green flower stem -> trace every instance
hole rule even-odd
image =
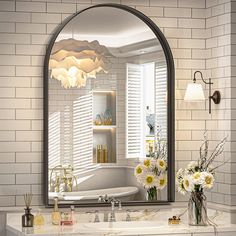
[[[156,201],[157,199],[157,190],[155,186],[150,188],[147,190],[148,197],[148,201]]]

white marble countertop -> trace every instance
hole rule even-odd
[[[125,222],[126,212],[116,212],[117,222],[112,223],[110,222],[105,222],[93,223],[94,219],[94,213],[76,213],[77,224],[70,226],[56,226],[51,224],[50,219],[50,214],[46,213],[44,215],[45,221],[45,225],[40,228],[35,228],[33,232],[22,233],[21,222],[21,214],[17,213],[7,213],[7,222],[6,229],[13,235],[21,236],[26,235],[30,236],[31,235],[51,236],[66,235],[66,236],[73,235],[162,235],[166,234],[169,235],[173,234],[190,235],[197,233],[214,233],[214,227],[210,226],[189,226],[187,223],[187,218],[186,213],[181,219],[181,223],[178,225],[168,225],[168,218],[174,215],[177,215],[183,212],[184,208],[175,208],[171,209],[149,210],[136,211],[131,212],[131,222]],[[212,210],[209,210],[209,216],[217,225],[217,232],[233,232],[232,236],[236,231],[236,225],[230,224],[230,220],[229,213]],[[102,220],[103,214],[101,211],[99,215],[100,220]]]
[[[122,227],[120,222],[108,223],[109,222],[99,223],[98,227],[94,227],[95,223],[79,223],[73,226],[64,226],[64,227],[48,225],[43,227],[40,229],[34,229],[34,232],[22,233],[21,226],[11,226],[7,225],[7,229],[11,232],[15,233],[15,235],[26,235],[30,236],[37,235],[45,236],[72,235],[134,235],[148,235],[179,234],[206,233],[214,233],[214,228],[211,226],[189,226],[185,224],[175,225],[171,225],[163,224],[163,222],[145,221],[141,221],[137,223],[131,222],[122,222]],[[236,225],[229,225],[225,226],[217,226],[217,232],[236,232]]]
[[[134,206],[122,207],[125,209],[137,210],[150,209],[165,209],[182,208],[186,208],[186,207],[188,203],[186,202],[173,202],[166,205],[162,205],[144,206]],[[226,212],[236,213],[236,206],[230,206],[212,203],[210,202],[209,201],[207,205],[209,209],[213,209]],[[0,207],[0,213],[18,212],[22,212],[24,206],[13,206],[9,207]],[[76,211],[81,212],[88,212],[96,210],[94,209],[101,210],[110,210],[110,207],[95,207],[97,208],[92,207],[88,207],[86,208],[76,208]],[[35,210],[40,209],[44,212],[51,212],[51,208],[46,207],[41,205],[42,206],[32,206],[32,208],[37,209]]]

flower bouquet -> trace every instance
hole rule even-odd
[[[158,200],[158,196],[157,192],[158,190],[162,190],[167,184],[167,171],[166,150],[166,145],[164,142],[160,142],[160,140],[159,140],[154,152],[150,154],[150,157],[145,159],[135,167],[135,173],[134,173],[138,182],[143,185],[144,188],[147,189],[147,200],[150,201],[154,201]]]
[[[223,151],[224,147],[227,137],[224,138],[215,148],[211,155],[208,154],[209,141],[205,132],[204,135],[204,141],[200,148],[200,156],[199,160],[190,162],[186,169],[179,169],[176,176],[176,180],[178,187],[178,191],[183,194],[190,193],[190,197],[188,206],[189,220],[189,225],[206,225],[211,224],[207,216],[206,199],[204,192],[205,189],[211,189],[213,186],[215,178],[215,170],[220,166],[226,163],[226,161],[215,167],[212,164],[216,157],[220,155]]]

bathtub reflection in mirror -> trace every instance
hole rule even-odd
[[[48,199],[52,201],[54,197],[58,197],[61,202],[70,203],[97,203],[100,196],[113,197],[126,202],[133,201],[167,201],[167,167],[168,157],[167,96],[167,70],[165,54],[160,43],[153,32],[144,22],[134,15],[121,9],[110,7],[90,8],[79,14],[66,24],[57,37],[51,51],[49,60],[48,93]],[[150,198],[153,193],[147,190],[152,190],[155,185],[154,191],[158,193]]]

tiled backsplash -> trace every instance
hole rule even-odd
[[[235,44],[235,13],[230,12],[236,9],[236,2],[228,0],[104,0],[37,0],[27,1],[18,0],[14,1],[0,1],[0,137],[0,206],[23,205],[22,193],[30,191],[35,194],[34,204],[42,204],[42,176],[43,154],[42,144],[43,120],[43,61],[47,43],[56,27],[69,15],[92,4],[109,2],[129,5],[141,11],[152,19],[161,29],[169,41],[175,60],[176,76],[176,168],[183,166],[189,161],[197,158],[204,130],[209,130],[209,137],[213,145],[228,133],[230,142],[227,143],[222,161],[232,157],[235,150],[234,145],[234,133],[235,101],[233,91],[235,86],[233,78],[236,74],[234,59]],[[213,88],[219,88],[222,94],[222,102],[213,108],[212,114],[208,115],[208,103],[187,103],[182,100],[187,84],[191,80],[194,70],[202,70],[205,78],[212,77],[214,84]],[[208,196],[209,201],[230,205],[236,203],[232,194],[236,194],[235,187],[236,177],[233,160],[222,167],[216,177],[218,182]],[[184,200],[177,194],[177,200]]]

